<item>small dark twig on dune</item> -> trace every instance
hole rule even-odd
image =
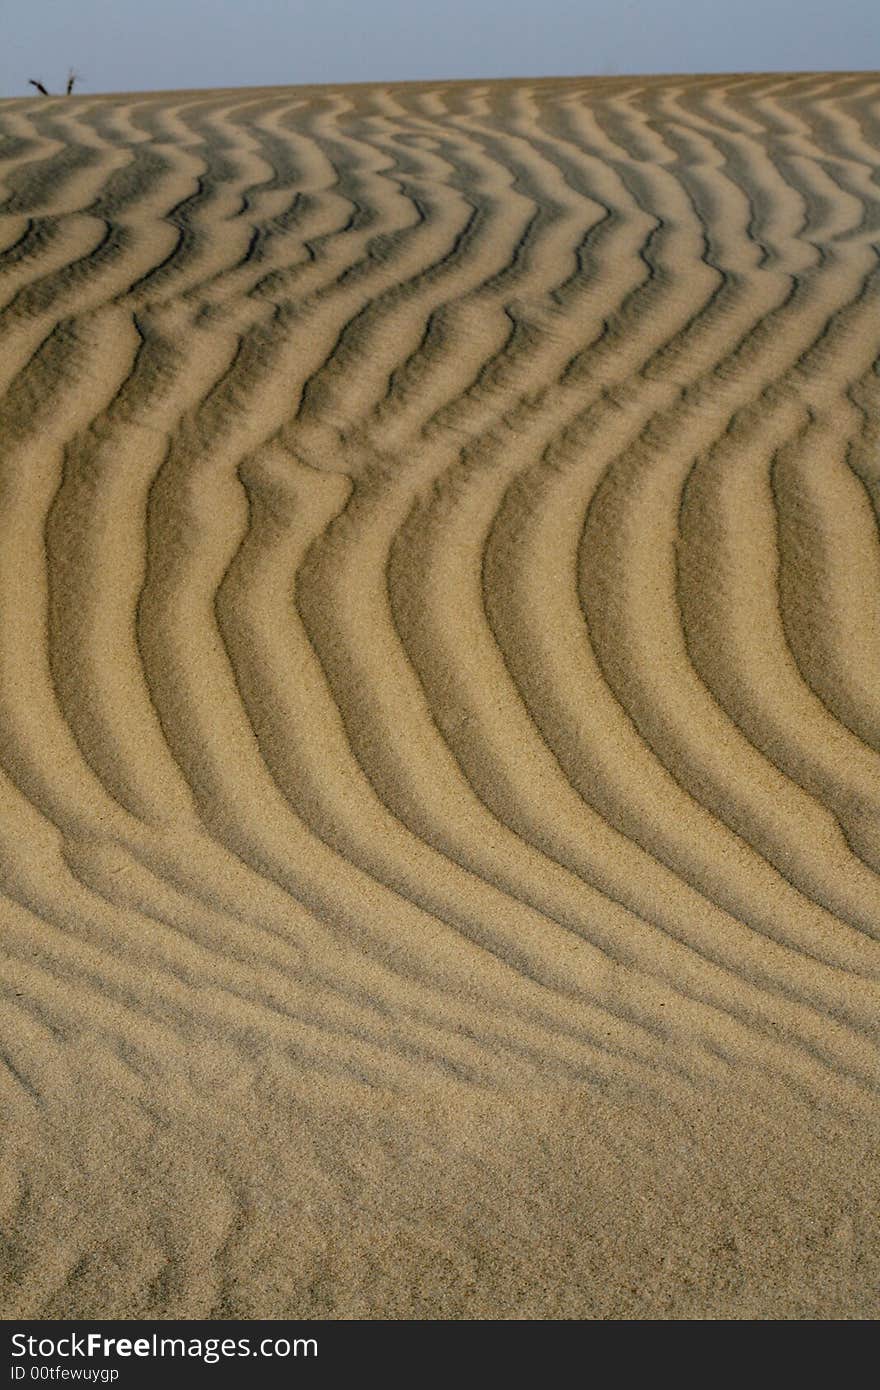
[[[66,93],[68,96],[73,94],[75,84],[80,80],[80,74],[74,69],[70,67],[66,84]],[[41,94],[45,96],[52,95],[41,80],[29,79],[29,85],[33,86]]]

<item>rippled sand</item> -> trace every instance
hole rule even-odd
[[[864,1318],[878,1313],[878,974],[880,970],[880,181],[880,82],[865,74],[264,89],[0,102],[0,918],[2,923],[3,1305],[7,1316],[630,1317]]]

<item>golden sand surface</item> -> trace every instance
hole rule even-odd
[[[0,865],[3,1311],[7,1317],[862,1318],[880,1312],[878,986],[880,967],[880,81],[865,73],[412,84],[33,98],[0,102]]]

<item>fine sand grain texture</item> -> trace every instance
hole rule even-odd
[[[206,91],[0,102],[0,850],[3,1313],[8,1317],[860,1318],[880,1312],[878,985],[880,970],[880,81],[870,73]]]

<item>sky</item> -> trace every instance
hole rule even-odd
[[[597,74],[878,69],[880,65],[880,7],[877,0],[434,0],[162,0],[0,0],[0,97],[33,94],[27,79],[40,78],[52,92],[62,89],[70,67],[81,75],[77,91],[95,92],[225,86]]]

